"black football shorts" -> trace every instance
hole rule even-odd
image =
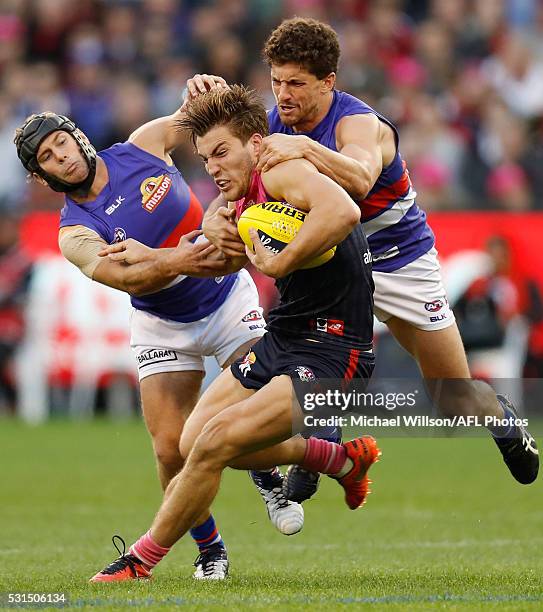
[[[247,389],[260,389],[278,375],[289,375],[294,381],[311,382],[321,379],[332,379],[343,381],[347,387],[352,379],[369,379],[373,371],[375,360],[373,353],[343,346],[329,342],[326,343],[297,338],[292,339],[269,330],[246,354],[231,365],[231,370],[236,379]]]

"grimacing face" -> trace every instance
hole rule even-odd
[[[38,149],[36,158],[40,167],[48,174],[67,183],[78,183],[82,181],[87,177],[89,170],[88,165],[75,139],[68,133],[61,130],[57,130],[48,135],[41,143]]]
[[[196,138],[196,146],[198,154],[204,162],[206,171],[212,178],[226,200],[230,202],[238,200],[245,196],[249,189],[252,172],[256,164],[257,151],[262,138],[260,134],[255,134],[244,144],[238,137],[233,134],[227,125],[215,126],[203,136]]]
[[[293,63],[288,63],[280,65],[272,64],[271,69],[272,88],[276,102],[280,119],[283,124],[299,131],[309,131],[314,127],[314,123],[328,103],[329,99],[328,95],[333,89],[335,82],[335,74],[332,73],[323,79],[319,79],[300,65]]]

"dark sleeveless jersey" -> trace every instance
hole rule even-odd
[[[291,337],[314,339],[361,350],[372,349],[373,325],[373,286],[370,251],[360,223],[347,238],[338,245],[334,257],[326,263],[315,268],[296,271],[283,278],[276,280],[276,286],[280,294],[280,304],[269,312],[267,329]],[[254,172],[249,190],[245,197],[236,203],[237,217],[251,205],[273,200],[266,192],[259,173]]]
[[[109,178],[108,183],[93,202],[78,204],[66,196],[66,204],[61,213],[60,227],[82,225],[95,231],[108,243],[118,242],[128,238],[133,238],[150,247],[157,248],[176,247],[182,235],[199,228],[203,215],[202,207],[186,183],[176,167],[128,142],[111,146],[99,153],[107,167]],[[226,299],[234,283],[235,274],[223,277],[209,278],[178,277],[162,290],[142,296],[131,296],[131,302],[134,307],[159,317],[185,323],[202,319],[218,309]]]
[[[361,209],[362,216],[361,220],[373,257],[373,271],[390,272],[398,269],[410,263],[430,250],[434,244],[434,236],[426,221],[426,215],[417,205],[415,201],[416,193],[413,189],[406,166],[397,147],[395,156],[391,163],[383,168],[377,180],[365,199],[357,202]],[[333,102],[325,118],[310,132],[305,135],[336,152],[336,126],[343,117],[371,113],[393,129],[397,145],[400,141],[395,126],[388,120],[362,101],[342,91],[334,90]],[[268,114],[270,133],[299,134],[281,123],[276,106]]]

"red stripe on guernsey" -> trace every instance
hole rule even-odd
[[[196,539],[197,544],[200,545],[210,542],[217,537],[218,533],[218,528],[215,528],[211,535],[209,537],[202,539]]]
[[[368,220],[392,205],[397,200],[407,194],[410,188],[411,184],[405,161],[402,162],[403,172],[400,178],[392,184],[383,188],[367,197],[360,202],[363,216],[362,222]]]
[[[190,196],[189,206],[185,214],[180,222],[173,230],[166,239],[160,246],[160,248],[176,247],[182,235],[186,234],[200,227],[203,216],[203,208],[191,189]]]
[[[351,381],[356,371],[356,367],[357,367],[360,354],[360,351],[355,349],[351,349],[349,357],[349,363],[346,371],[344,377],[344,381],[348,383]]]

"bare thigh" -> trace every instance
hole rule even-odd
[[[451,379],[470,378],[470,373],[462,341],[456,323],[444,329],[432,331],[420,330],[411,324],[396,317],[392,317],[385,322],[395,338],[416,360],[424,377],[428,379]]]
[[[230,406],[252,396],[256,392],[242,386],[240,382],[232,375],[230,368],[226,368],[212,383],[206,390],[197,403],[185,426],[179,443],[181,456],[186,459],[192,447],[194,442],[206,424],[215,416]]]
[[[235,350],[228,358],[222,367],[225,369],[231,365],[235,360],[241,357],[246,354],[253,345],[261,339],[259,338],[253,338],[242,345]]]
[[[433,401],[445,415],[473,415],[481,417],[488,416],[503,417],[503,411],[492,388],[485,382],[471,379],[470,373],[462,341],[456,323],[444,329],[433,331],[420,330],[408,323],[394,317],[386,322],[396,339],[417,361]]]
[[[292,382],[289,376],[281,375],[273,378],[262,388],[236,403],[226,406],[207,422],[194,442],[193,449],[204,447],[213,454],[206,459],[220,467],[232,466],[244,469],[260,469],[288,463],[295,463],[303,461],[306,447],[306,440],[299,436],[293,437],[293,407],[295,398]],[[235,380],[229,371],[224,372]]]

